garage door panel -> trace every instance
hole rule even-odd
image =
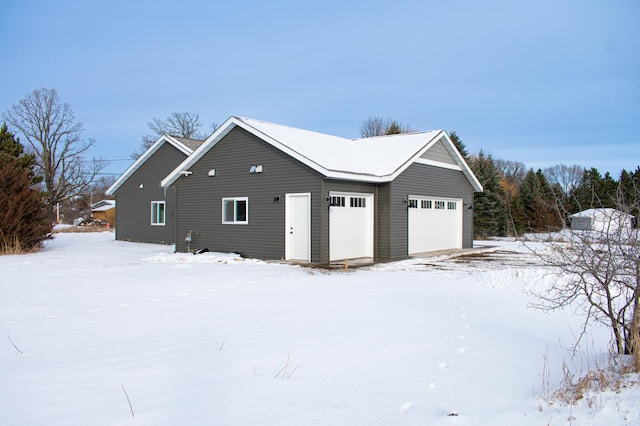
[[[409,201],[408,222],[408,253],[411,254],[462,247],[462,207],[463,203],[461,199],[449,199],[425,197],[411,197]]]
[[[354,258],[373,257],[373,194],[356,194],[330,193],[329,219],[330,223],[330,261],[341,260],[347,258]]]

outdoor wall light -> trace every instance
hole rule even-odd
[[[139,189],[143,189],[144,188],[144,184],[142,182],[139,186]]]
[[[275,196],[273,199],[274,202],[279,203],[280,201],[280,196]]]
[[[208,176],[212,177],[216,175],[216,170],[214,169],[210,169],[208,172]]]
[[[250,169],[249,173],[254,174],[258,173],[262,173],[263,169],[263,166],[261,165],[252,165],[250,168]]]
[[[402,203],[404,206],[408,205],[408,201],[407,199],[403,199],[402,202]]]

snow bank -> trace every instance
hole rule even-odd
[[[0,257],[0,337],[7,336],[0,349],[0,425],[123,425],[251,425],[262,424],[287,425],[513,425],[566,424],[570,414],[576,424],[637,424],[640,405],[637,390],[602,395],[598,406],[581,405],[572,408],[544,405],[538,410],[544,354],[548,360],[551,383],[561,383],[561,367],[581,321],[569,312],[543,313],[528,308],[531,299],[526,290],[545,285],[553,276],[530,260],[518,242],[491,242],[486,259],[465,260],[458,258],[416,259],[343,272],[312,269],[280,263],[243,259],[233,254],[207,253],[198,256],[172,253],[174,247],[113,241],[113,233],[59,234],[40,253]],[[596,328],[590,331],[590,345],[573,358],[578,371],[609,341],[606,330]],[[131,414],[124,390],[129,395],[135,418]]]

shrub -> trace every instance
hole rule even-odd
[[[41,193],[32,186],[32,177],[29,169],[21,168],[16,159],[3,158],[0,162],[0,254],[11,254],[27,252],[40,247],[43,241],[51,238],[52,224],[48,217]]]

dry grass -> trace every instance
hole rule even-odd
[[[593,404],[598,394],[607,391],[611,391],[619,394],[623,389],[637,386],[640,384],[637,374],[633,374],[632,366],[625,362],[618,365],[613,363],[606,368],[598,368],[587,371],[587,373],[577,378],[570,372],[566,362],[563,366],[563,380],[561,386],[553,392],[551,400],[560,402],[566,405],[575,405],[579,400],[586,399],[590,408]]]
[[[13,255],[26,254],[34,252],[39,250],[43,246],[40,244],[35,246],[27,249],[22,245],[20,241],[17,237],[14,237],[8,241],[0,241],[0,255]]]
[[[60,227],[54,228],[53,233],[79,233],[102,232],[112,232],[113,228],[102,225],[88,225],[86,226],[70,226]]]

